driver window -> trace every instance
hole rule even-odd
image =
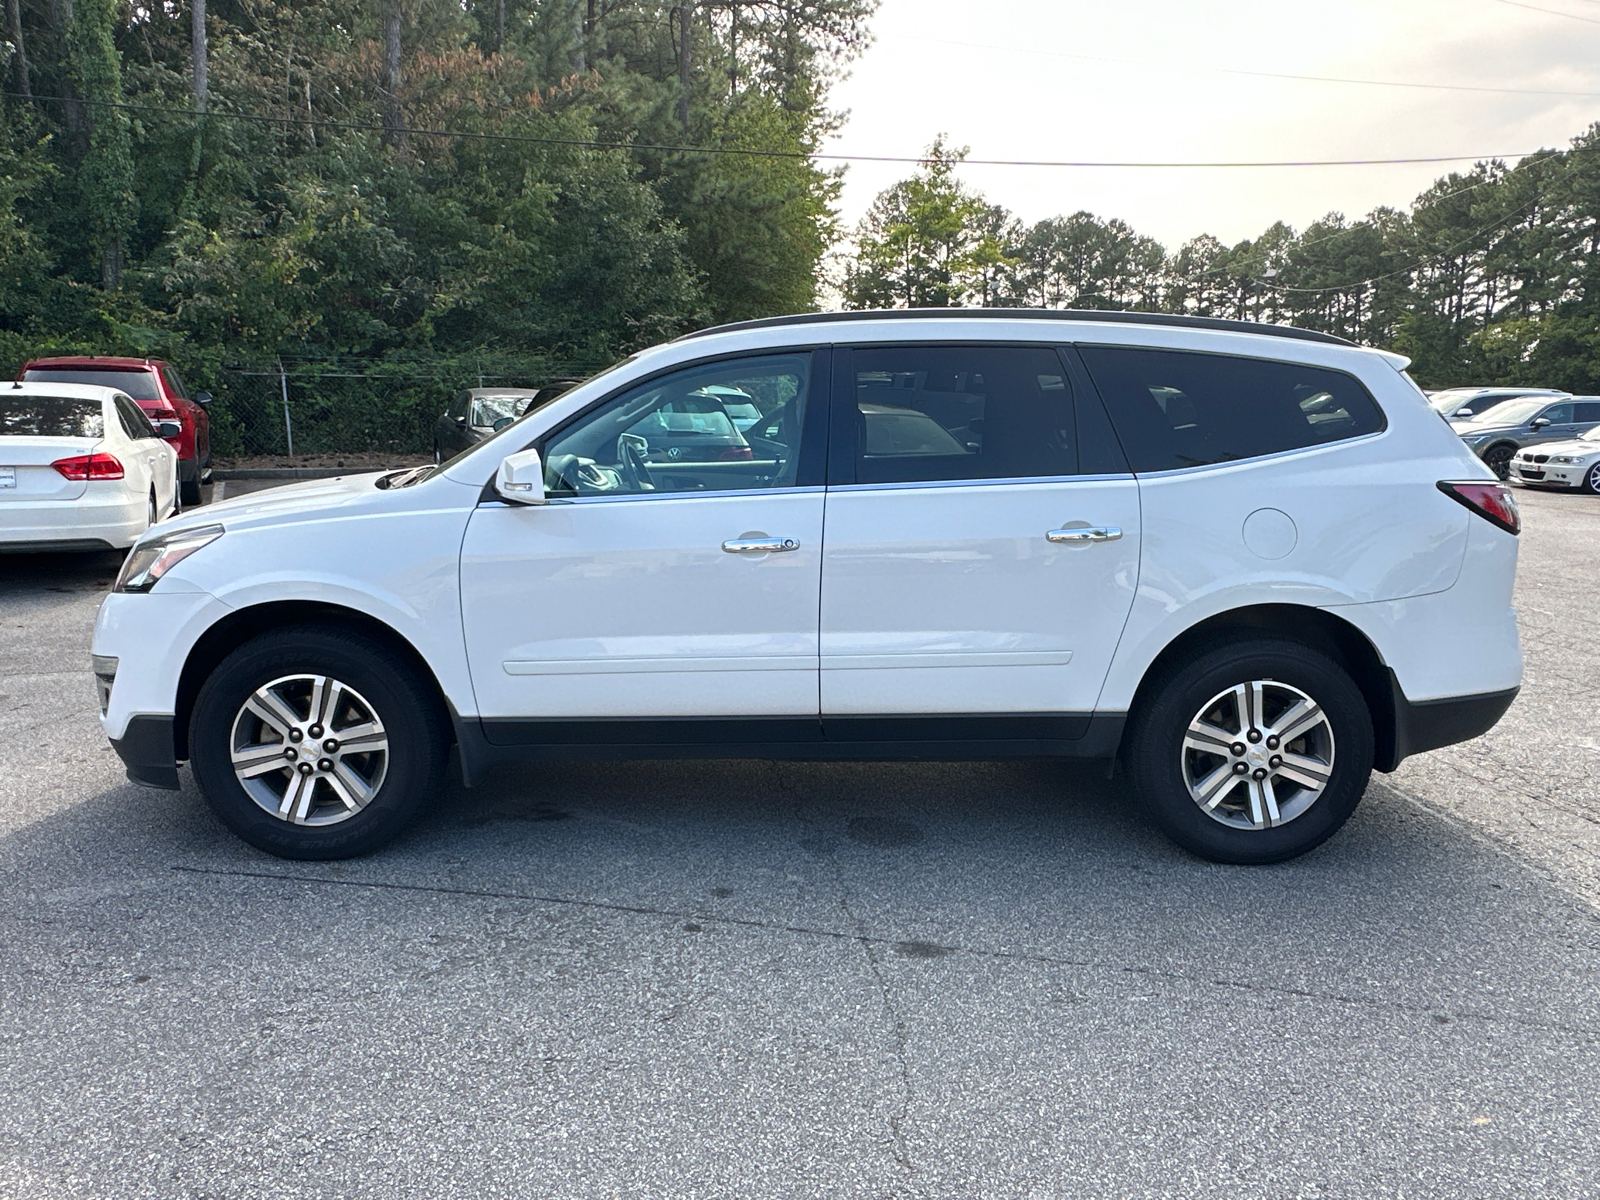
[[[706,492],[793,486],[796,476],[811,356],[806,353],[743,358],[691,368],[631,389],[554,436],[544,450],[546,492],[551,497]]]

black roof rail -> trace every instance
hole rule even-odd
[[[1357,344],[1334,335],[1293,327],[1254,322],[1204,317],[1123,311],[1063,310],[1020,308],[915,308],[907,309],[794,314],[725,324],[688,333],[674,340],[683,341],[725,332],[817,324],[892,319],[944,318],[957,317],[965,319],[1022,319],[1160,326],[1246,333],[1350,347]]]

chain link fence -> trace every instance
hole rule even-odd
[[[226,368],[221,372],[210,409],[212,462],[223,467],[265,459],[295,461],[348,458],[350,465],[431,458],[435,423],[456,393],[471,387],[540,387],[557,377],[570,378],[574,370],[542,363],[524,372],[506,375],[459,369],[399,371],[387,367],[370,371],[288,366]]]

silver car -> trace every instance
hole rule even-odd
[[[1443,416],[1452,421],[1472,418],[1481,419],[1493,408],[1508,401],[1526,397],[1543,397],[1551,399],[1562,399],[1570,397],[1570,393],[1557,389],[1514,387],[1458,387],[1430,393],[1429,404]]]
[[[1575,440],[1544,443],[1518,451],[1511,461],[1509,478],[1511,482],[1581,491],[1600,495],[1600,425],[1585,431]]]
[[[1568,397],[1554,400],[1542,396],[1517,399],[1500,404],[1482,416],[1463,421],[1452,421],[1451,425],[1467,445],[1502,479],[1508,479],[1513,457],[1525,447],[1576,439],[1600,422],[1600,396]]]

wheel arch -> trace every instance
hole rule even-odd
[[[1153,659],[1137,686],[1129,711],[1132,716],[1191,656],[1219,645],[1265,635],[1298,642],[1327,655],[1347,671],[1363,695],[1373,720],[1377,770],[1392,771],[1402,756],[1398,746],[1395,689],[1392,673],[1369,638],[1352,624],[1319,608],[1292,604],[1260,604],[1229,610],[1204,619],[1175,636]]]
[[[444,710],[453,716],[455,711],[437,676],[427,660],[405,636],[381,620],[359,610],[328,602],[289,600],[267,602],[235,610],[211,625],[192,646],[181,671],[175,700],[174,733],[176,756],[180,762],[189,758],[188,736],[193,707],[200,689],[215,667],[234,649],[262,633],[291,625],[314,624],[358,632],[384,645],[404,659],[425,680],[431,684]]]

